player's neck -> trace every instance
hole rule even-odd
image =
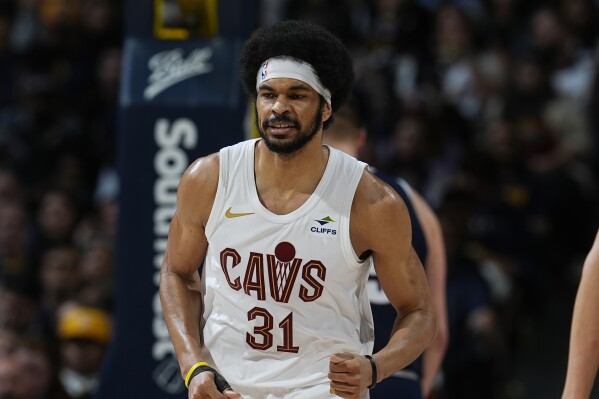
[[[254,163],[255,182],[259,197],[265,206],[272,210],[270,204],[283,200],[292,203],[296,201],[300,203],[312,194],[316,188],[326,168],[329,156],[329,151],[316,136],[312,141],[292,155],[278,154],[269,151],[263,143],[259,143],[256,148]]]
[[[294,180],[299,179],[301,180],[320,179],[328,161],[328,149],[323,146],[319,136],[315,136],[311,141],[307,143],[300,149],[290,154],[281,154],[268,150],[263,141],[259,142],[256,148],[255,155],[255,174],[263,176],[273,181],[278,185],[286,185],[293,186]]]

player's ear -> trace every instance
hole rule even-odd
[[[326,121],[331,117],[332,113],[332,107],[328,102],[324,101],[323,100],[322,113],[322,119],[324,123]]]

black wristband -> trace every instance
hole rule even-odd
[[[369,359],[371,365],[372,373],[372,379],[371,383],[368,387],[368,389],[371,389],[375,387],[377,383],[377,369],[376,364],[372,356],[368,355],[364,355],[365,357]]]
[[[219,392],[223,393],[225,389],[230,389],[231,387],[224,377],[213,368],[209,366],[200,366],[195,369],[191,375],[188,380],[189,381],[202,372],[209,371],[213,373],[214,377],[215,384]]]

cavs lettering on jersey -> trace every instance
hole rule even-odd
[[[371,353],[373,344],[372,318],[366,290],[370,261],[360,261],[352,247],[349,235],[349,217],[354,194],[365,167],[362,163],[332,148],[325,171],[315,191],[302,206],[287,215],[277,215],[265,208],[259,200],[254,179],[254,151],[257,140],[249,140],[221,150],[219,182],[216,197],[206,228],[208,248],[203,270],[203,337],[206,356],[245,399],[330,398],[328,368],[330,355],[338,352]]]

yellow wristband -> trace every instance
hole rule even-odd
[[[189,386],[189,382],[193,372],[199,367],[204,366],[208,366],[209,368],[209,364],[205,362],[197,362],[191,367],[186,376],[185,381],[185,385],[187,389]]]

